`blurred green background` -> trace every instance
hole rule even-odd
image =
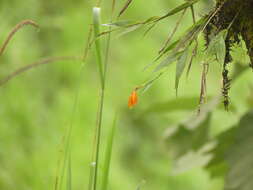
[[[201,72],[200,61],[203,56],[203,45],[199,50],[200,54],[195,61],[189,78],[182,76],[177,99],[174,91],[175,65],[170,66],[170,71],[152,86],[149,91],[139,97],[139,104],[133,109],[129,110],[127,106],[128,98],[132,90],[150,76],[150,72],[142,69],[153,60],[164,41],[175,25],[178,14],[163,21],[144,38],[142,29],[119,38],[114,34],[112,38],[107,83],[102,139],[104,140],[111,125],[116,109],[120,109],[121,114],[119,118],[113,153],[109,189],[117,189],[126,190],[135,189],[144,179],[146,183],[142,188],[146,190],[158,189],[189,190],[214,190],[222,189],[224,183],[222,178],[212,178],[203,168],[196,168],[179,175],[171,175],[171,158],[168,152],[172,147],[167,147],[163,141],[164,134],[167,128],[180,122],[190,114],[198,106]],[[93,47],[85,67],[81,69],[81,62],[65,61],[44,65],[18,76],[0,88],[0,189],[5,190],[36,190],[53,189],[62,138],[67,128],[73,122],[72,156],[73,182],[73,189],[87,189],[89,172],[89,168],[99,95],[99,85]],[[20,30],[11,41],[4,54],[0,59],[1,65],[0,74],[1,78],[20,67],[45,57],[68,55],[82,55],[84,51],[90,23],[92,6],[96,3],[89,0],[77,0],[73,1],[63,0],[0,0],[0,41],[3,42],[10,30],[19,22],[25,19],[32,19],[40,25],[39,32],[28,26]],[[233,108],[232,112],[227,112],[221,107],[213,111],[211,121],[211,135],[215,135],[237,123],[239,118],[251,107],[252,103],[250,83],[253,79],[251,71],[247,70],[233,83],[230,95]],[[140,20],[156,15],[162,14],[184,1],[168,0],[158,0],[154,1],[134,1],[121,19]],[[221,85],[221,67],[215,63],[210,65],[210,69],[208,77],[208,97],[214,97],[220,93]],[[104,1],[102,7],[102,17],[103,23],[109,23],[111,1]],[[192,24],[190,13],[187,13],[175,38]],[[246,51],[241,49],[233,51],[236,61],[247,62]],[[210,6],[209,1],[202,1],[197,8],[197,17],[203,15]],[[125,1],[116,1],[116,12],[120,10]],[[75,96],[79,94],[77,105],[74,110]],[[102,142],[102,152],[104,146]]]

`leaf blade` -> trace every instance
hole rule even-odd
[[[179,82],[181,75],[182,75],[185,68],[188,56],[189,51],[188,47],[187,49],[183,51],[182,55],[179,57],[176,68],[176,72],[175,87],[176,91],[178,90]]]

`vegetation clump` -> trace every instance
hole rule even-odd
[[[226,109],[228,109],[229,101],[229,97],[228,92],[230,88],[231,79],[228,77],[229,71],[227,66],[232,60],[231,51],[231,47],[235,44],[239,44],[242,39],[245,42],[248,52],[250,59],[250,67],[253,68],[253,11],[252,13],[253,7],[253,0],[232,0],[234,1],[226,0],[217,0],[215,9],[214,14],[212,18],[208,24],[204,32],[205,34],[206,45],[208,46],[212,37],[215,36],[224,30],[228,30],[225,37],[225,57],[223,65],[223,70],[222,74],[223,82],[222,92],[224,99],[223,103],[224,103]]]

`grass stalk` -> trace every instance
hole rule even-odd
[[[98,7],[94,7],[93,10],[93,27],[95,42],[96,55],[99,72],[100,84],[101,86],[100,91],[100,95],[98,111],[96,127],[95,135],[94,150],[92,161],[90,175],[90,182],[89,189],[91,190],[95,190],[97,189],[98,177],[98,167],[99,163],[100,147],[101,134],[102,122],[103,115],[104,99],[105,82],[104,77],[105,75],[104,70],[104,66],[102,58],[102,51],[100,41],[100,39],[96,37],[99,35],[100,31],[100,8]],[[92,165],[95,165],[93,169]]]
[[[68,167],[67,170],[67,179],[66,188],[67,190],[71,190],[72,188],[72,176],[71,155],[71,138],[73,127],[74,117],[78,103],[80,87],[81,87],[81,78],[83,71],[84,67],[86,64],[86,59],[89,51],[89,47],[88,45],[90,41],[91,32],[89,32],[89,35],[87,43],[84,54],[84,56],[79,58],[82,62],[80,69],[78,84],[77,88],[76,89],[76,93],[74,99],[74,104],[72,109],[71,116],[70,124],[67,128],[62,141],[62,148],[60,148],[60,152],[63,156],[59,158],[57,166],[57,173],[55,183],[55,190],[61,190],[65,174],[66,169],[66,165]]]
[[[67,185],[67,190],[72,190],[72,174],[71,159],[71,155],[69,152],[68,161],[68,165],[67,178],[67,182],[66,187]]]
[[[94,163],[95,167],[94,168],[94,175],[93,186],[92,190],[96,190],[97,189],[98,177],[98,167],[99,163],[100,149],[101,131],[102,125],[103,112],[104,102],[104,88],[102,87],[100,96],[99,105],[98,115],[97,122],[96,130],[95,135],[95,152],[94,161],[91,163]]]
[[[115,134],[116,127],[117,121],[117,114],[116,112],[113,123],[108,135],[105,155],[104,165],[104,169],[102,181],[102,188],[103,190],[107,190],[108,184],[109,175],[110,169],[111,158],[112,154],[113,142]]]
[[[97,190],[98,182],[98,175],[99,171],[98,171],[100,156],[100,147],[102,123],[104,106],[105,86],[107,69],[108,63],[108,59],[110,46],[111,36],[109,35],[106,42],[105,51],[105,56],[103,61],[102,56],[102,50],[100,42],[100,38],[97,37],[100,35],[100,8],[98,7],[94,7],[93,10],[93,27],[95,42],[96,58],[99,72],[100,84],[100,96],[98,108],[97,120],[95,132],[94,145],[92,160],[90,167],[90,174],[89,185],[88,189],[91,190]],[[112,10],[112,14],[114,8],[115,2],[113,0]],[[109,165],[107,164],[108,169],[107,170],[107,174],[109,171]],[[108,158],[107,161],[108,163]],[[110,163],[110,158],[109,161]]]
[[[97,120],[94,143],[93,156],[90,168],[89,190],[97,190],[98,182],[98,175],[99,171],[98,171],[100,156],[100,147],[101,135],[102,123],[104,106],[105,86],[107,69],[108,63],[109,52],[110,46],[111,36],[109,33],[107,40],[106,39],[105,56],[103,60],[102,57],[102,50],[100,42],[100,38],[97,37],[100,35],[100,8],[98,7],[94,7],[93,10],[93,28],[95,41],[96,57],[97,62],[99,71],[100,84],[101,86],[100,91],[100,95],[98,111]],[[104,173],[102,181],[102,187],[107,186],[108,175],[109,171],[110,160],[109,158],[112,152],[108,150],[106,154],[106,170]],[[113,1],[112,6],[112,15],[115,4],[115,1]],[[111,143],[112,143],[112,139],[107,141]],[[116,120],[115,120],[113,125],[116,125]],[[112,136],[113,137],[109,137],[109,139],[114,137]],[[111,19],[112,21],[112,17],[111,15]]]
[[[104,67],[102,57],[102,51],[100,41],[100,39],[96,37],[98,37],[100,33],[100,8],[98,7],[94,7],[93,10],[93,26],[95,42],[96,56],[99,72],[100,83],[101,83],[102,88],[104,88]]]

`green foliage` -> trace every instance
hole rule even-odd
[[[215,137],[210,139],[208,136],[210,124],[210,117],[206,118],[205,122],[197,126],[197,128],[190,130],[181,125],[167,133],[168,141],[169,142],[168,146],[178,152],[174,152],[175,158],[175,163],[173,173],[176,174],[186,171],[195,167],[206,167],[213,177],[221,176],[225,176],[225,189],[242,190],[240,189],[246,190],[251,189],[252,185],[252,180],[251,182],[253,160],[250,154],[252,146],[252,134],[253,112],[251,111],[244,115],[238,125],[237,125]]]
[[[103,176],[102,183],[101,187],[105,190],[109,189],[108,188],[108,186],[109,178],[111,161],[112,153],[113,143],[115,136],[116,127],[117,123],[117,114],[115,114],[115,117],[111,128],[109,132],[109,134],[107,138],[107,142],[105,156],[104,163]]]
[[[222,170],[226,173],[225,185],[225,189],[242,190],[248,190],[252,188],[252,173],[253,159],[250,153],[251,151],[253,141],[252,136],[253,131],[252,130],[253,114],[252,110],[242,117],[238,125],[227,131],[218,136],[217,141],[218,139],[218,144],[215,150],[214,149],[215,156],[213,160],[209,165],[210,168],[214,167],[218,165],[226,165],[226,170]],[[224,175],[224,173],[213,173],[217,175]]]
[[[88,34],[92,13],[92,7],[88,1],[41,1],[29,0],[25,3],[16,0],[2,2],[1,10],[2,18],[1,25],[3,36],[21,19],[31,18],[40,24],[40,32],[33,33],[24,29],[18,33],[1,56],[1,82],[12,70],[17,71],[20,65],[22,75],[1,87],[0,158],[0,189],[12,190],[17,188],[21,190],[32,189],[51,189],[56,175],[59,183],[56,189],[82,189],[88,185],[88,189],[94,189],[94,181],[97,180],[97,189],[142,189],[177,190],[222,189],[222,183],[217,183],[215,179],[225,180],[225,189],[242,190],[252,189],[252,162],[250,154],[252,143],[251,133],[252,111],[242,117],[251,108],[249,103],[251,95],[248,87],[252,78],[252,73],[246,71],[245,63],[236,63],[230,67],[235,71],[232,78],[240,78],[232,81],[236,91],[231,91],[231,98],[234,103],[227,114],[220,105],[220,68],[218,64],[211,64],[207,82],[208,92],[207,103],[202,105],[199,114],[197,109],[199,98],[199,82],[200,76],[198,67],[192,66],[191,79],[186,82],[180,81],[181,96],[176,98],[172,87],[175,78],[177,88],[189,59],[192,55],[192,44],[200,52],[193,61],[193,66],[206,60],[211,63],[215,59],[222,64],[225,57],[225,40],[228,28],[211,37],[207,52],[204,52],[204,42],[199,36],[206,27],[213,15],[208,13],[206,17],[198,18],[198,13],[194,22],[187,18],[180,22],[181,29],[176,32],[173,38],[158,55],[152,53],[159,48],[161,38],[165,38],[167,28],[173,30],[176,14],[189,11],[198,1],[150,1],[147,7],[147,2],[137,1],[117,2],[115,9],[122,15],[122,20],[114,19],[106,10],[111,10],[111,4],[107,2],[102,3],[103,11],[101,21],[96,11],[94,13],[93,40]],[[80,56],[66,56],[81,54],[87,37],[89,42],[86,49],[93,50],[97,58],[97,66],[91,56],[87,60],[88,66],[84,72],[80,72],[82,66],[72,63],[72,59],[80,61]],[[128,94],[144,77],[148,77],[147,81],[138,86],[140,92],[138,105],[132,110],[126,110]],[[29,64],[38,58],[53,54],[67,55],[56,59],[47,59],[35,63],[40,65],[57,61],[57,63],[38,67],[26,73],[22,72],[34,67]],[[93,139],[96,107],[99,101],[98,121],[104,126],[100,136],[101,143]],[[112,66],[108,71],[105,98],[98,97],[99,84],[104,84],[107,58]],[[115,137],[116,119],[111,127],[116,106],[121,114],[117,135]],[[151,72],[140,72],[145,64],[155,57],[154,68]],[[113,35],[112,31],[118,31],[121,38],[105,42],[102,38],[106,35]],[[76,112],[72,113],[73,101],[79,84],[81,84],[79,98],[76,102]],[[145,38],[134,35],[124,35],[137,30],[145,32]],[[149,16],[164,9],[168,5],[170,10],[161,16]],[[139,18],[137,17],[149,17],[140,21],[125,21],[126,17]],[[70,134],[69,123],[76,127]],[[90,160],[92,149],[97,157]],[[112,43],[108,56],[107,42]],[[59,171],[56,171],[60,156]],[[58,140],[65,136],[63,143]],[[158,80],[167,77],[168,81]],[[66,57],[71,59],[65,63]],[[99,143],[100,151],[96,148]],[[102,111],[103,104],[106,111]],[[94,75],[99,70],[99,75]],[[104,99],[106,104],[101,103]]]
[[[216,144],[211,142],[212,143],[206,144],[204,144],[203,147],[202,147],[196,151],[193,151],[191,150],[186,153],[176,160],[173,166],[172,170],[172,174],[177,175],[177,174],[181,174],[194,168],[201,167],[203,167],[207,165],[213,157],[212,153],[210,153],[210,152]]]
[[[212,61],[213,58],[216,57],[219,64],[220,62],[220,64],[224,63],[225,58],[226,54],[225,40],[227,32],[227,30],[224,30],[222,31],[214,37],[211,40],[210,44],[208,45],[207,52],[207,57],[205,61],[208,62]]]
[[[99,35],[100,31],[100,8],[98,7],[94,7],[93,10],[93,25],[94,35],[96,39],[95,40],[96,55],[99,72],[99,74],[101,85],[102,86],[104,86],[104,67],[102,57],[101,46],[100,41],[101,40],[96,37]]]
[[[165,60],[164,60],[158,65],[156,67],[154,71],[156,72],[159,71],[164,68],[167,67],[172,63],[179,59],[180,56],[181,58],[184,52],[176,52],[178,53],[173,53],[169,55],[168,56]]]
[[[184,70],[186,65],[189,52],[189,51],[188,47],[182,54],[179,58],[177,64],[176,68],[176,72],[175,87],[176,91],[178,90],[179,80]]]
[[[225,159],[228,163],[228,171],[225,183],[225,189],[242,190],[247,190],[252,189],[253,184],[251,178],[252,180],[253,175],[252,171],[253,167],[253,159],[251,153],[253,142],[252,134],[253,132],[252,126],[253,120],[253,112],[251,111],[244,116],[243,116],[235,132],[234,140],[230,147],[227,150],[225,154]]]

